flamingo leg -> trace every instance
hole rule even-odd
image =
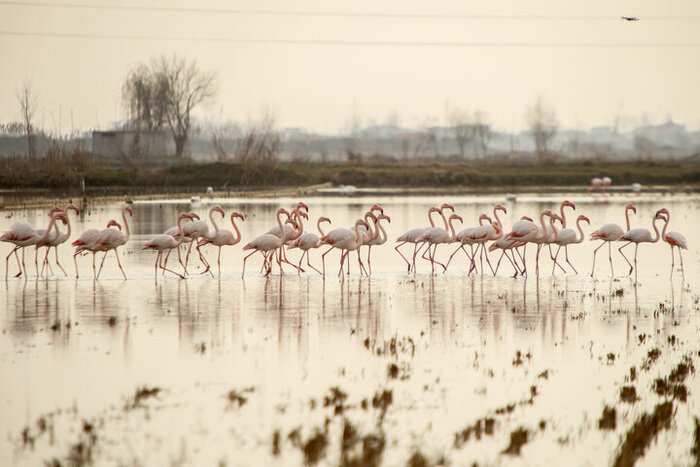
[[[165,271],[170,272],[175,275],[179,277],[181,279],[185,279],[185,277],[181,274],[178,273],[171,269],[166,267],[167,266],[162,266],[161,269],[163,269]]]
[[[159,266],[159,262],[161,258],[162,252],[160,251],[158,251],[155,262],[155,274],[154,278],[157,284],[157,275]]]
[[[556,252],[554,255],[553,260],[555,263],[553,263],[552,268],[552,273],[550,274],[554,275],[555,273],[556,262],[556,258],[557,258],[561,248],[561,246],[560,244],[557,248]]]
[[[120,260],[117,249],[116,248],[114,249],[118,265],[123,275],[125,281],[127,278],[124,271],[122,266]]]
[[[76,257],[79,253],[77,252],[73,254],[74,263],[76,272],[76,279],[80,278],[79,277],[79,275],[77,261]]]
[[[402,246],[408,242],[403,242],[393,248],[397,251],[397,252],[407,264],[408,272],[410,272],[411,267],[411,263],[406,259],[399,249],[400,246]]]
[[[339,278],[343,272],[343,268],[345,259],[347,252],[342,252],[341,254],[340,263],[340,267],[338,275]]]
[[[93,279],[96,280],[96,269],[95,258],[96,254],[93,250],[92,254],[93,256]]]
[[[637,263],[638,249],[639,244],[637,243],[635,243],[635,251],[634,262],[635,278],[635,282],[637,281],[638,275]]]
[[[568,246],[566,246],[564,247],[565,251],[566,261],[571,267],[574,270],[575,274],[578,274],[578,271],[570,261],[568,255]]]
[[[684,269],[682,257],[682,249],[679,247],[678,249],[681,266],[681,269],[683,277],[684,277]]]
[[[307,265],[311,268],[313,269],[320,274],[322,272],[310,264],[310,257],[309,250],[307,250],[306,253]]]
[[[200,274],[206,274],[208,271],[211,275],[213,279],[214,276],[211,270],[210,265],[209,263],[203,254],[200,248],[199,244],[197,244],[196,249],[199,255],[200,260],[206,267],[205,271]],[[194,239],[193,242],[195,241]]]
[[[301,269],[301,265],[305,255],[307,255],[308,251],[309,250],[304,250],[306,251],[303,251],[301,256],[299,260],[298,267],[298,273],[300,276]]]
[[[253,252],[244,257],[243,265],[242,278],[244,277],[246,261],[249,257],[257,252],[257,250],[254,250]]]
[[[450,256],[447,263],[446,262],[446,267],[449,267],[449,265],[454,256],[462,247],[462,244],[455,249],[455,250]],[[466,254],[466,251],[465,252]]]
[[[556,261],[557,256],[552,254],[551,244],[547,244],[549,250],[550,256],[554,263],[553,267],[553,271],[552,274],[554,274],[554,268],[558,266],[565,274],[566,270]]]
[[[192,247],[192,244],[194,240],[192,240],[189,242],[189,246],[186,255],[186,256],[184,265],[185,271],[188,264],[188,261]]]
[[[100,264],[99,270],[98,270],[96,278],[99,280],[99,276],[101,275],[101,271],[102,271],[105,260],[108,253],[109,252],[105,251],[103,258]]]
[[[360,252],[361,248],[358,248],[357,251],[358,261],[361,275],[363,274],[363,270],[365,275],[369,275],[365,266],[361,259],[361,256]]]
[[[9,268],[9,260],[10,256],[14,253],[17,260],[17,262],[19,269],[19,273],[14,277],[19,277],[20,274],[21,276],[22,271],[20,261],[19,263],[19,258],[16,252],[19,247],[15,246],[6,257],[6,272],[5,277],[7,282],[8,278]]]
[[[424,242],[419,245],[418,243],[415,244],[414,249],[414,253],[412,261],[412,265],[414,274],[417,272],[416,265],[416,257],[427,243],[425,242]]]
[[[19,269],[19,271],[17,275],[15,275],[15,277],[19,277],[22,273],[22,265],[20,262],[19,255],[17,252],[17,250],[21,247],[15,247],[14,251],[16,260],[17,260],[17,264]],[[23,259],[24,257],[24,251],[23,253]]]
[[[367,260],[369,272],[370,276],[372,272],[371,263],[371,251],[372,245],[369,245],[368,248]]]
[[[435,244],[433,251],[433,256],[432,254],[433,262],[434,262],[443,267],[443,273],[446,272],[446,265],[436,260],[436,253],[438,245],[439,244]]]
[[[629,260],[624,254],[622,251],[625,247],[629,246],[632,242],[629,242],[622,246],[618,249],[620,253],[627,262],[630,267],[630,271],[629,271],[628,275],[632,275],[631,274],[634,269],[634,267]]]
[[[168,250],[167,254],[165,256],[165,261],[166,263],[172,250]],[[179,246],[176,248],[178,253],[178,258],[180,258],[180,248]],[[164,275],[166,271],[162,271],[162,275]],[[162,262],[162,258],[161,259],[161,264],[163,264]],[[180,262],[182,265],[181,259]],[[162,257],[162,254],[161,256]],[[183,266],[184,268],[184,265]]]
[[[221,255],[221,246],[219,246],[218,249],[218,256],[217,261],[218,267],[218,271],[219,279],[221,276],[221,263],[220,259]]]
[[[325,278],[325,257],[330,251],[334,249],[334,248],[332,245],[327,251],[322,254],[322,266],[323,272],[322,274]]]
[[[55,260],[58,267],[59,267],[66,277],[69,275],[67,273],[60,263],[59,260],[57,248],[57,246],[54,246],[55,256]],[[47,255],[48,257],[48,252]],[[48,259],[47,262],[48,264]]]
[[[591,273],[591,277],[593,277],[594,273],[595,267],[596,254],[598,250],[604,246],[606,242],[604,240],[598,247],[594,249],[593,258],[593,265]]]
[[[482,244],[482,252],[484,255],[486,259],[486,261],[493,275],[495,276],[495,272],[490,262],[490,260],[488,254],[488,250],[485,245],[486,244]]]
[[[475,256],[474,245],[470,243],[470,250],[471,254],[468,254],[468,255],[470,259],[470,268],[468,272],[469,276],[473,270],[476,274],[478,271],[475,261]]]

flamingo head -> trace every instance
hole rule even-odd
[[[187,219],[192,220],[196,218],[197,219],[199,219],[199,215],[198,217],[195,213],[181,213],[179,217],[179,219]]]
[[[107,225],[107,228],[112,227],[117,227],[120,231],[121,229],[121,225],[115,220],[110,220]]]
[[[391,220],[390,217],[382,213],[378,216],[378,219],[384,219],[388,221],[390,224]]]
[[[123,209],[124,211],[128,212],[130,216],[133,216],[133,210],[131,206],[127,204]]]
[[[368,211],[365,215],[365,219],[368,218],[372,219],[376,224],[377,218],[377,217],[372,211]]]
[[[299,211],[298,210],[297,215],[307,220],[309,218],[307,213],[303,211]]]
[[[563,225],[563,221],[562,217],[558,215],[553,213],[551,217],[553,220],[558,221]]]
[[[359,219],[358,219],[355,224],[356,225],[361,225],[368,229],[369,229],[369,225],[365,220]]]
[[[441,209],[438,207],[432,207],[430,208],[429,209],[429,214],[435,212],[440,212]]]
[[[238,212],[234,211],[235,212],[232,212],[231,216],[232,220],[234,218],[240,218],[241,220],[245,220],[244,215]]]
[[[668,220],[665,214],[660,210],[661,211],[657,211],[655,215],[654,220],[659,219],[663,220],[667,222]]]
[[[327,217],[321,217],[320,219],[319,217],[319,222],[327,222],[332,224],[331,219]]]
[[[77,215],[79,214],[79,210],[78,207],[71,203],[69,203],[64,210],[67,212],[72,209],[75,213]]]
[[[491,218],[486,214],[481,214],[478,219],[481,226],[482,221],[485,220],[491,223],[493,222]]]
[[[308,205],[303,202],[298,202],[296,208],[297,210],[304,209],[307,213],[308,211]]]
[[[566,200],[562,202],[561,207],[570,207],[574,209],[575,211],[576,207],[575,204],[567,200]]]
[[[580,221],[584,221],[590,225],[590,219],[587,217],[583,215],[580,215],[577,220]]]
[[[215,205],[211,210],[212,212],[216,212],[220,213],[222,217],[225,217],[225,213],[223,209],[220,205]]]
[[[49,212],[49,216],[54,216],[52,215],[58,212],[63,212],[63,210],[62,208],[58,206],[55,206],[51,208]]]
[[[629,203],[628,203],[625,208],[627,210],[632,210],[636,215],[637,211],[636,208],[633,204]]]
[[[499,210],[507,214],[507,210],[506,207],[500,204],[498,204],[494,207],[494,211],[499,211]]]
[[[54,214],[54,216],[57,220],[61,220],[65,226],[68,222],[68,217],[65,211],[61,210],[61,211]]]
[[[669,214],[669,212],[667,208],[663,208],[659,210],[658,209],[657,214],[661,213],[666,215],[667,217]]]
[[[460,215],[456,214],[453,214],[449,217],[449,221],[455,220],[459,220],[461,224],[462,222],[463,224],[463,219]]]
[[[298,226],[298,223],[291,217],[290,217],[284,222],[290,224],[295,228],[299,227]]]
[[[552,217],[554,215],[551,210],[544,210],[541,214],[545,216]]]
[[[449,209],[454,212],[455,211],[454,206],[447,203],[443,203],[440,208],[440,212],[441,212],[446,209]]]
[[[195,213],[190,211],[188,219],[193,220],[195,219],[200,220],[200,217]]]
[[[287,216],[287,217],[291,217],[291,216],[290,212],[283,208],[279,208],[277,212],[278,215],[283,214]]]
[[[521,220],[525,220],[530,222],[534,222],[533,218],[532,218],[528,216],[523,216],[522,215]]]
[[[375,204],[371,207],[370,211],[378,211],[383,214],[384,212],[383,208],[379,205],[378,204]]]

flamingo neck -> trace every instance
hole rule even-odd
[[[122,216],[125,229],[126,233],[126,241],[128,241],[130,237],[130,230],[126,215],[126,208],[122,208]],[[67,225],[69,225],[68,229],[70,232],[70,224]]]
[[[234,229],[236,235],[235,240],[236,244],[237,243],[240,241],[241,237],[241,235],[238,227],[235,222],[235,218],[233,214],[231,216],[231,222]]]
[[[445,230],[449,230],[447,229],[449,228],[447,219],[444,213],[444,209],[442,207],[439,212],[442,219],[444,223],[444,226]]]
[[[566,206],[562,203],[560,207],[560,212],[562,220],[562,229],[567,227],[566,220],[565,211],[564,213],[565,207]]]
[[[209,212],[209,218],[214,228],[215,232],[215,237],[218,237],[219,233],[219,228],[215,220],[213,215],[215,211],[214,211],[213,207]]]
[[[380,224],[381,219],[378,219],[376,224],[376,228],[381,232],[381,242],[384,243],[385,243],[388,237],[386,232],[381,223]]]
[[[660,237],[660,233],[656,224],[657,220],[659,220],[659,218],[654,218],[652,225],[655,232],[655,236],[652,240],[651,243],[657,243]]]
[[[177,224],[179,235],[177,239],[176,240],[176,246],[179,246],[184,241],[185,235],[182,225],[182,221],[184,218],[179,216]]]
[[[431,227],[435,227],[435,224],[432,218],[432,214],[436,211],[433,211],[429,210],[428,214],[430,225],[431,223]]]
[[[323,218],[319,218],[317,222],[317,228],[322,237],[326,236],[325,235],[321,227],[321,223],[324,221]]]
[[[359,227],[361,224],[360,220],[355,223],[355,249],[359,248],[362,244],[362,238],[360,232]]]
[[[550,216],[549,224],[551,231],[549,238],[551,241],[555,241],[557,238],[557,230],[554,224],[554,218]]]
[[[541,230],[542,235],[541,236],[546,239],[547,237],[547,231],[545,222],[544,218],[546,214],[543,211],[540,215],[540,221],[542,232]]]
[[[55,213],[51,218],[47,228],[39,239],[37,243],[43,243],[48,237],[50,233],[56,222],[58,213]]]
[[[581,223],[583,219],[578,219],[576,224],[580,234],[580,236],[576,241],[575,243],[582,243],[584,238],[584,234],[582,228]]]
[[[493,214],[493,215],[496,221],[499,225],[502,225],[500,219],[498,215],[498,210],[495,208],[494,207]]]
[[[303,233],[304,230],[303,225],[303,218],[300,213],[300,211],[297,211],[295,217],[296,217],[297,225],[296,231],[300,234]]]
[[[626,223],[627,231],[629,231],[630,230],[630,226],[629,211],[632,208],[627,207],[625,210]]]
[[[281,219],[282,213],[283,215],[282,211],[278,211],[277,216],[277,221],[280,228],[281,234],[281,244],[285,244],[284,243],[286,239],[286,232],[283,224]]]
[[[454,239],[456,237],[455,230],[453,223],[455,219],[453,218],[452,217],[449,221],[449,226],[451,237],[452,238]]]
[[[371,212],[372,211],[369,211],[365,214],[364,219],[366,223],[367,221],[368,229],[368,241],[370,241],[374,239],[376,235],[376,221],[370,222],[367,220],[372,218],[370,216]],[[371,225],[374,224],[374,227]]]

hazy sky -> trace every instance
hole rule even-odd
[[[23,80],[29,79],[38,96],[37,120],[52,132],[102,128],[123,117],[120,88],[130,66],[164,53],[194,59],[203,68],[217,71],[219,88],[217,100],[197,113],[202,117],[240,121],[255,119],[267,108],[281,126],[299,126],[322,132],[335,132],[347,127],[354,114],[364,123],[382,123],[397,115],[400,125],[445,124],[446,109],[453,107],[485,111],[495,130],[510,131],[525,127],[525,109],[539,94],[555,107],[563,126],[612,125],[617,115],[634,116],[637,120],[623,119],[623,126],[643,121],[660,122],[669,118],[700,129],[700,4],[699,0],[667,1],[650,0],[526,1],[316,1],[197,1],[48,0],[32,2],[0,0],[0,123],[18,119],[19,109],[16,96]],[[163,8],[181,8],[270,11],[290,11],[303,14],[245,14],[221,11],[166,12]],[[152,11],[78,8],[74,5],[155,7]],[[12,35],[7,33],[75,34],[83,37]],[[640,22],[622,22],[620,15],[639,16]],[[283,43],[236,42],[231,39],[279,41]],[[349,13],[338,16],[309,13]]]

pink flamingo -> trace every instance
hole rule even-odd
[[[637,275],[637,265],[638,247],[640,243],[655,243],[660,239],[660,234],[656,224],[656,220],[666,220],[662,213],[657,212],[653,218],[652,225],[655,232],[654,237],[649,230],[645,228],[637,228],[630,230],[623,235],[619,240],[627,242],[627,243],[618,249],[630,266],[630,271],[628,275],[631,275],[632,271],[635,270],[635,278]],[[635,244],[634,267],[621,250],[633,243]]]
[[[68,216],[68,222],[66,225],[67,229],[65,233],[61,233],[58,228],[56,223],[55,229],[56,235],[53,235],[40,245],[37,243],[37,249],[40,247],[48,247],[42,264],[42,274],[45,267],[50,268],[49,257],[50,250],[53,246],[55,253],[55,263],[61,270],[66,277],[68,275],[59,261],[57,249],[58,246],[66,242],[71,237],[71,224]],[[71,203],[67,205],[63,211],[67,213],[69,210],[73,210],[77,216],[79,213],[79,209]],[[56,206],[51,210],[61,209]]]
[[[60,231],[56,223],[52,229],[53,230],[48,231],[48,234],[44,240],[35,244],[35,264],[38,271],[38,266],[39,248],[46,247],[51,243],[56,241],[60,235]],[[64,212],[64,210],[58,206],[53,206],[49,212],[49,216],[51,216],[57,212]],[[37,229],[36,231],[38,236],[42,237],[46,231],[45,229]],[[45,265],[42,259],[42,267],[41,274],[37,273],[37,277],[39,275],[43,276],[44,268]],[[48,269],[53,276],[53,271],[49,263]]]
[[[478,217],[479,226],[475,227],[466,227],[455,235],[455,242],[461,243],[460,244],[450,257],[446,265],[447,268],[455,255],[461,250],[462,250],[470,261],[470,265],[473,264],[474,249],[472,245],[476,242],[470,237],[472,231],[477,228],[484,225],[484,221],[492,222],[492,219],[486,214],[482,214]],[[471,254],[464,249],[464,245],[470,245]],[[471,266],[469,272],[471,272]]]
[[[380,222],[381,220],[385,220],[389,223],[391,223],[390,217],[381,212],[376,218],[374,225],[374,230],[375,234],[373,239],[372,239],[367,243],[368,249],[367,260],[370,274],[372,273],[371,260],[371,250],[372,246],[378,246],[382,245],[386,243],[388,237],[386,232]]]
[[[220,262],[221,250],[222,246],[233,246],[240,242],[241,238],[240,232],[235,222],[236,217],[244,221],[244,216],[240,213],[233,211],[230,218],[235,234],[227,229],[220,229],[214,219],[215,218],[211,218],[215,231],[214,233],[200,240],[199,245],[200,247],[207,244],[211,244],[218,247],[218,256],[217,260],[219,277],[221,276],[221,266]],[[220,206],[216,206],[215,211],[220,213],[224,218],[225,216],[224,210]]]
[[[101,233],[113,226],[115,226],[121,231],[121,225],[114,220],[110,220],[107,225],[106,229],[102,231],[92,228],[83,232],[79,238],[70,245],[76,247],[73,257],[76,271],[76,279],[79,279],[79,272],[76,257],[84,251],[90,251],[93,255],[93,267],[94,279],[96,279],[97,275],[95,263],[95,255],[97,251],[96,243],[100,237]]]
[[[125,229],[125,233],[121,231],[121,227],[119,230],[107,229],[102,232],[95,243],[96,248],[104,249],[105,252],[98,271],[96,278],[98,281],[106,258],[109,251],[114,250],[118,265],[125,281],[127,279],[120,261],[117,248],[127,243],[130,237],[130,232],[128,220],[125,214],[128,212],[130,216],[133,216],[133,210],[129,205],[125,205],[121,211],[123,223]]]
[[[177,224],[180,232],[178,236],[174,237],[170,235],[164,234],[157,235],[144,245],[143,249],[150,249],[158,252],[156,257],[155,266],[155,279],[157,282],[157,273],[159,267],[164,270],[170,272],[184,280],[184,275],[178,273],[172,270],[167,268],[167,264],[159,264],[163,254],[163,251],[169,251],[178,247],[184,241],[185,235],[182,225],[182,219],[194,219],[195,215],[188,213],[183,213],[179,216]]]
[[[304,257],[306,256],[308,266],[320,274],[322,272],[310,264],[309,251],[312,249],[320,248],[323,244],[321,240],[321,237],[325,236],[321,226],[322,222],[332,223],[328,217],[320,217],[317,221],[317,228],[320,234],[320,236],[310,232],[304,233],[291,243],[287,248],[292,249],[297,248],[303,251],[299,260],[298,267],[299,273],[302,271],[301,267]]]
[[[609,259],[611,270],[611,276],[614,276],[611,248],[611,243],[620,239],[626,232],[630,230],[630,223],[629,212],[631,209],[636,215],[636,208],[631,204],[627,204],[625,208],[625,214],[627,230],[625,231],[617,224],[613,223],[609,223],[605,224],[595,231],[590,234],[590,240],[601,240],[604,242],[594,250],[593,257],[593,263],[591,277],[594,275],[596,255],[599,249],[607,243],[609,247]]]
[[[515,272],[513,277],[515,277],[522,272],[518,267],[513,251],[513,250],[518,244],[518,242],[511,239],[509,239],[503,236],[497,240],[490,245],[489,251],[494,251],[497,249],[501,249],[502,253],[497,263],[497,265],[494,271],[494,277],[497,273],[501,262],[504,256],[508,259],[512,266]],[[507,254],[508,251],[511,251],[512,259]]]
[[[503,236],[503,232],[502,223],[497,212],[501,210],[504,214],[508,214],[506,208],[500,204],[496,204],[493,209],[493,216],[495,222],[488,218],[489,224],[482,225],[480,217],[480,226],[474,228],[468,232],[467,236],[469,245],[477,244],[477,253],[481,247],[480,257],[482,272],[483,274],[483,257],[485,254],[487,263],[493,274],[496,274],[490,262],[487,251],[484,244],[489,241],[495,241],[499,239]],[[472,253],[470,271],[476,268],[474,253]]]
[[[288,245],[302,234],[304,229],[302,218],[308,219],[308,207],[304,202],[299,202],[292,210],[282,228],[275,226],[268,230],[265,234],[270,234],[280,237],[283,228],[285,233],[285,240],[284,244]],[[285,250],[282,246],[280,249],[280,261],[290,265],[296,269],[298,267],[287,259]],[[303,269],[299,269],[298,272],[303,272]],[[263,269],[265,265],[263,262]]]
[[[667,233],[667,228],[670,221],[670,213],[667,208],[663,208],[656,212],[658,213],[665,214],[665,224],[661,236],[664,241],[670,245],[672,256],[672,265],[671,274],[672,276],[675,263],[673,248],[677,246],[680,260],[682,273],[684,274],[682,255],[680,250],[688,248],[687,240],[681,233],[673,231]]]
[[[24,272],[26,281],[28,272],[26,270],[24,248],[44,242],[47,239],[57,220],[61,220],[65,225],[67,222],[67,215],[59,207],[59,211],[54,212],[47,227],[42,234],[38,234],[27,222],[21,221],[14,223],[11,228],[0,236],[0,241],[11,243],[15,245],[6,258],[6,281],[8,274],[8,267],[9,257],[13,254],[15,254],[20,271],[15,277],[19,277]],[[16,251],[22,249],[22,262],[20,267],[19,258]],[[38,262],[35,254],[35,263],[37,278],[39,273],[38,268]]]
[[[568,257],[568,245],[579,243],[582,243],[584,236],[580,223],[584,221],[589,224],[591,224],[589,218],[583,215],[579,215],[576,222],[576,225],[580,235],[577,239],[576,232],[570,228],[563,228],[558,231],[558,237],[554,243],[559,246],[558,247],[554,256],[554,262],[552,269],[552,275],[555,272],[556,260],[562,246],[564,247],[566,258],[566,262],[569,264],[576,274],[578,274],[577,270],[570,261]]]
[[[528,243],[534,243],[538,245],[536,260],[536,274],[539,274],[539,254],[542,244],[548,239],[550,234],[547,230],[544,217],[553,215],[550,209],[541,212],[539,217],[541,228],[532,222],[520,220],[513,225],[513,230],[505,237],[519,241],[523,244],[523,274],[527,274],[525,255],[525,249]]]
[[[441,263],[435,259],[436,252],[438,245],[446,243],[452,243],[456,241],[456,236],[453,224],[454,219],[463,222],[463,218],[456,214],[451,214],[448,220],[449,232],[447,230],[440,228],[432,228],[427,230],[424,234],[419,237],[418,241],[424,241],[428,243],[427,251],[426,252],[431,263],[431,274],[435,274],[434,265],[436,263],[443,267],[443,272],[447,271],[447,266]]]
[[[397,251],[407,264],[409,274],[412,268],[415,274],[416,268],[415,260],[420,249],[418,245],[424,243],[424,240],[418,241],[418,238],[426,232],[428,228],[414,228],[405,232],[405,233],[398,237],[396,241],[401,243],[395,246],[395,250]],[[409,262],[404,256],[399,249],[402,246],[407,243],[414,243],[414,250],[412,262]],[[431,226],[430,228],[434,228],[435,224],[432,218],[431,214],[435,212],[442,214],[441,211],[445,208],[450,207],[450,205],[444,204],[440,207],[431,207],[428,211],[428,216]],[[446,219],[442,215],[446,230],[448,228]]]
[[[244,276],[246,260],[254,254],[259,252],[263,255],[264,259],[263,263],[266,269],[265,276],[269,276],[272,270],[272,266],[271,262],[274,255],[274,251],[282,247],[286,239],[286,233],[281,218],[283,214],[290,217],[290,213],[283,208],[279,208],[276,215],[277,220],[281,235],[278,236],[268,233],[263,234],[255,238],[243,247],[243,251],[250,250],[254,250],[244,258],[242,277]],[[278,256],[278,263],[281,272],[281,252]]]
[[[358,249],[362,244],[362,235],[360,229],[361,226],[365,226],[369,230],[369,224],[363,219],[358,219],[354,225],[354,231],[346,228],[335,229],[320,239],[322,241],[340,250],[344,250],[341,254],[339,276],[343,273],[343,265],[350,252]],[[325,263],[324,261],[323,270],[325,276]],[[329,249],[324,255],[328,253]]]
[[[190,245],[189,245],[185,260],[185,268],[184,273],[187,274],[187,266],[189,257],[193,244],[196,244],[196,249],[199,256],[200,260],[205,267],[205,270],[201,273],[205,275],[208,271],[213,276],[213,274],[210,269],[210,264],[204,256],[200,249],[198,239],[207,237],[209,233],[209,227],[205,221],[202,221],[198,216],[190,222],[185,224],[182,230],[184,234],[189,240]],[[209,211],[209,219],[213,222],[212,216],[216,209],[212,207]]]
[[[591,179],[591,184],[586,193],[590,193],[596,190],[600,190],[603,195],[607,188],[607,187],[611,185],[611,178],[606,176],[601,178],[595,177]]]

